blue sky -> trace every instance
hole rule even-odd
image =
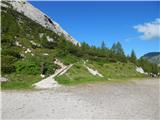
[[[70,34],[76,39],[80,42],[84,41],[91,45],[100,46],[102,41],[104,41],[109,49],[114,42],[120,41],[123,47],[126,54],[130,54],[131,50],[134,49],[138,57],[148,52],[156,51],[160,51],[160,44],[159,42],[160,36],[158,31],[160,23],[160,16],[158,12],[160,9],[160,2],[85,2],[56,2],[52,1],[48,2],[41,1],[30,1],[30,3],[41,10],[58,23]]]

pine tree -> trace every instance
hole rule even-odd
[[[116,54],[123,55],[124,55],[124,52],[121,44],[119,43],[121,42],[116,42],[118,43],[114,43],[111,49],[112,52]]]
[[[102,41],[101,48],[102,49],[106,49],[106,45],[104,41]]]
[[[135,64],[136,64],[137,58],[135,53],[134,50],[132,50],[130,58],[130,61]]]
[[[126,56],[125,55],[121,44],[119,43],[121,42],[116,42],[118,43],[114,43],[111,49],[112,55],[112,56],[115,60],[116,61],[127,62]]]

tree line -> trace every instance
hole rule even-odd
[[[131,54],[126,56],[123,48],[120,42],[117,42],[113,44],[111,48],[106,47],[106,45],[104,41],[103,40],[100,47],[92,46],[91,46],[85,42],[81,43],[81,46],[78,45],[76,46],[62,38],[61,38],[58,43],[58,48],[59,48],[63,51],[59,54],[67,55],[65,54],[72,54],[76,56],[85,59],[95,60],[94,61],[105,63],[108,62],[122,62],[127,63],[125,62],[130,62],[134,64],[139,67],[142,67],[145,72],[157,74],[160,70],[160,68],[155,64],[150,63],[150,62],[145,59],[141,58],[137,59],[137,58],[136,54],[134,50],[131,51]]]

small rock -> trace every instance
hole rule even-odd
[[[53,42],[54,40],[54,39],[49,37],[48,35],[47,38],[48,42]]]
[[[43,53],[43,55],[48,56],[48,53]]]
[[[31,51],[28,47],[26,51],[24,52],[27,53],[29,52],[30,54]]]
[[[40,76],[43,78],[46,76],[42,74]]]
[[[0,77],[0,82],[4,82],[8,81],[8,79],[4,77]]]

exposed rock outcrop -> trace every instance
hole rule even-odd
[[[29,18],[37,23],[38,23],[42,26],[52,31],[53,31],[59,35],[61,35],[65,37],[66,39],[67,40],[71,42],[76,45],[79,44],[80,46],[80,43],[76,40],[63,29],[62,28],[60,25],[50,18],[45,14],[25,0],[9,0],[2,3],[1,2],[1,6],[5,7],[9,7],[7,3],[6,5],[5,2],[9,3],[13,8],[15,10],[21,13],[22,13]],[[50,38],[49,40],[51,40]]]

